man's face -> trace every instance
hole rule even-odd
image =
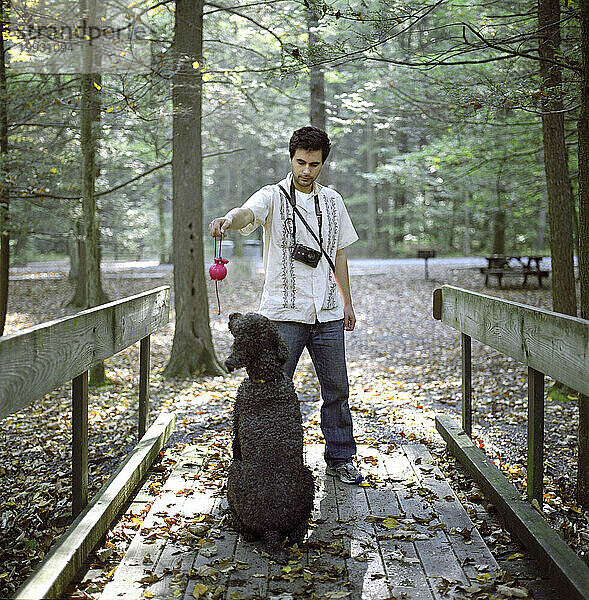
[[[323,164],[321,150],[305,150],[298,148],[291,160],[292,171],[295,185],[295,188],[304,193],[311,193],[313,189],[313,183],[320,173]]]

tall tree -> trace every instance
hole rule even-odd
[[[9,222],[9,195],[8,182],[5,174],[8,168],[8,115],[7,104],[8,103],[4,40],[5,6],[4,0],[0,0],[0,335],[3,335],[6,319],[8,298],[10,245]]]
[[[375,257],[378,250],[378,231],[379,227],[378,216],[378,193],[376,181],[372,180],[367,183],[367,214],[368,218],[367,231],[367,235],[368,251],[371,256]],[[375,146],[374,125],[374,119],[370,115],[366,120],[365,128],[366,162],[366,171],[369,175],[375,173],[377,166],[377,151]]]
[[[98,93],[101,79],[97,72],[97,58],[94,47],[90,39],[90,43],[84,43],[82,50],[81,97],[81,133],[80,138],[82,158],[82,194],[83,232],[85,256],[84,265],[85,288],[84,307],[88,308],[96,306],[107,300],[101,284],[99,238],[95,184],[96,180],[96,159],[99,136],[100,104]],[[97,0],[81,0],[82,13],[90,24],[96,23]],[[104,365],[101,361],[90,369],[90,384],[95,385],[102,385],[106,380]]]
[[[176,0],[174,40],[174,55],[175,66],[172,84],[173,112],[173,146],[172,171],[173,193],[173,251],[175,308],[176,314],[174,340],[169,362],[165,370],[166,376],[188,376],[194,374],[204,374],[217,375],[223,373],[214,352],[210,328],[207,290],[204,273],[201,121],[202,117],[203,19],[203,0]]]
[[[493,254],[501,255],[505,255],[505,244],[506,224],[507,216],[505,208],[503,195],[506,193],[505,185],[503,181],[503,169],[506,159],[503,159],[497,175],[496,184],[496,208],[493,220]]]
[[[581,0],[580,4],[582,63],[581,86],[581,110],[578,125],[579,198],[579,267],[581,295],[580,299],[581,317],[589,320],[589,0]],[[584,506],[589,506],[589,397],[579,395],[579,446],[577,488],[577,498]]]
[[[325,75],[324,68],[321,63],[322,52],[321,51],[321,40],[318,32],[322,5],[318,4],[310,4],[307,13],[309,60],[310,64],[309,85],[310,92],[309,101],[309,112],[310,124],[314,127],[327,131],[327,120],[325,86]],[[324,185],[328,185],[329,179],[329,162],[323,166],[318,180]]]
[[[78,249],[79,253],[78,282],[74,296],[70,304],[87,308],[93,307],[108,300],[101,284],[100,262],[99,233],[97,217],[96,186],[97,171],[96,156],[98,151],[100,115],[100,99],[98,93],[101,88],[101,78],[98,71],[100,60],[92,40],[82,41],[82,59],[80,79],[80,137],[81,159],[82,219],[77,225],[79,238]],[[97,0],[80,0],[80,12],[84,20],[91,26],[97,22]]]
[[[574,273],[573,250],[573,212],[574,206],[570,182],[565,135],[564,110],[562,95],[562,77],[561,68],[557,60],[561,42],[560,23],[560,0],[538,0],[538,48],[540,59],[540,72],[543,88],[542,119],[543,141],[550,229],[550,242],[552,266],[552,298],[554,311],[576,316],[577,308]]]

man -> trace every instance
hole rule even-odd
[[[363,477],[351,461],[356,449],[351,415],[348,402],[349,389],[345,359],[344,330],[353,331],[356,322],[350,290],[345,248],[358,238],[340,195],[332,189],[321,186],[316,180],[330,151],[330,141],[325,131],[312,127],[303,127],[293,133],[289,143],[289,153],[292,172],[277,185],[269,185],[256,192],[239,208],[232,209],[223,217],[214,219],[208,227],[212,236],[220,236],[228,229],[236,229],[246,236],[262,224],[264,228],[264,258],[265,280],[259,312],[275,322],[289,349],[290,357],[285,366],[285,373],[292,378],[302,351],[307,346],[320,383],[322,400],[321,427],[326,443],[325,459],[327,464],[326,472],[346,483],[359,484]],[[308,258],[312,253],[313,249],[320,258],[315,267]],[[310,233],[302,218],[314,234]],[[296,196],[295,209],[292,204]]]

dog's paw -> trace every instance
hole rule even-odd
[[[238,364],[236,360],[232,357],[229,357],[225,362],[225,367],[229,373],[230,373],[237,369],[241,367],[243,365]]]
[[[282,549],[279,551],[270,554],[272,560],[278,564],[285,565],[289,564],[288,563],[288,558],[286,552]]]

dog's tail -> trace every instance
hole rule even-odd
[[[288,564],[287,556],[282,546],[282,538],[279,532],[275,530],[268,530],[264,532],[264,543],[268,554],[270,554],[273,560],[280,564]]]

